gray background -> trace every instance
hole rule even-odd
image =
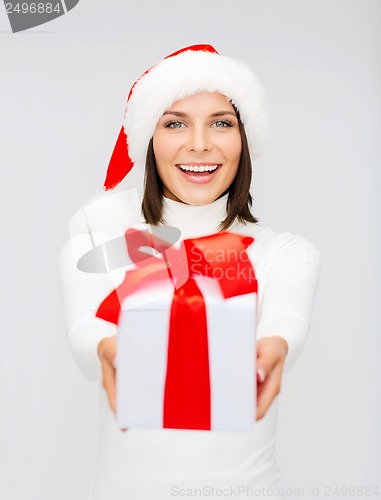
[[[52,22],[23,33],[11,34],[4,6],[0,5],[1,75],[0,79],[1,201],[1,341],[0,448],[1,458],[0,497],[9,500],[85,500],[96,452],[98,386],[83,378],[71,357],[63,325],[63,311],[57,264],[59,250],[69,236],[68,220],[85,200],[101,192],[106,167],[122,122],[124,105],[130,86],[143,71],[174,50],[195,43],[211,43],[223,54],[243,59],[253,67],[266,90],[273,131],[263,158],[254,165],[254,211],[263,226],[304,235],[321,251],[322,271],[309,337],[294,369],[284,377],[280,406],[278,457],[285,487],[303,489],[303,494],[290,494],[285,498],[310,498],[309,487],[320,487],[319,498],[326,498],[325,486],[361,486],[381,487],[376,472],[380,470],[380,331],[379,327],[380,269],[379,203],[380,173],[380,0],[299,0],[233,1],[153,2],[81,0],[74,10]]]

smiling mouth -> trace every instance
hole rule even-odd
[[[216,164],[196,165],[176,164],[176,166],[179,170],[185,174],[200,177],[205,177],[214,173],[223,165],[221,164]]]

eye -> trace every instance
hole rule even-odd
[[[164,125],[165,128],[181,128],[182,124],[183,126],[182,122],[178,121],[168,121],[170,122],[166,122]]]
[[[214,122],[214,126],[215,124],[217,128],[221,128],[232,127],[233,125],[230,121],[226,120],[221,120]]]

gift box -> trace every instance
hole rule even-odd
[[[116,403],[118,425],[122,428],[165,428],[195,430],[252,432],[256,416],[256,356],[255,341],[257,284],[254,272],[245,249],[254,239],[249,237],[226,232],[192,240],[184,240],[182,248],[185,253],[173,248],[165,252],[165,259],[149,259],[137,264],[135,269],[130,271],[121,287],[105,300],[98,310],[97,316],[117,322]],[[227,258],[227,252],[234,244],[237,252]],[[111,310],[118,301],[120,308],[115,315]],[[217,249],[224,253],[224,258],[217,261]]]

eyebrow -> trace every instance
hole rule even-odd
[[[233,115],[231,116],[237,117],[235,112],[231,111],[218,111],[220,112],[213,113],[209,116],[210,118],[228,115]],[[173,111],[170,110],[163,113],[163,116],[170,114],[173,115],[180,117],[186,117],[188,116],[186,113],[174,111]]]

